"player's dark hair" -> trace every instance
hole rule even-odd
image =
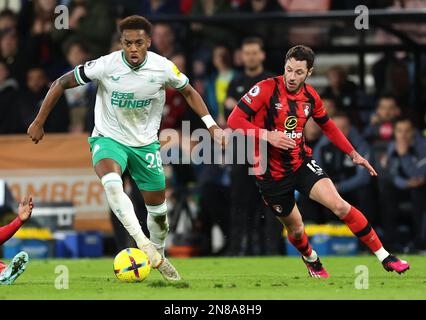
[[[145,18],[141,16],[136,15],[132,15],[132,16],[127,17],[119,22],[119,29],[122,34],[124,30],[144,30],[146,34],[150,37],[151,37],[152,31],[152,24]]]
[[[221,44],[219,44],[215,46],[213,50],[220,48],[226,49],[221,53],[220,57],[222,61],[223,64],[230,68],[232,67],[232,59],[231,50],[227,45]]]
[[[16,14],[11,10],[9,9],[5,9],[1,11],[0,12],[0,18],[8,17],[12,19],[16,22],[17,18]]]
[[[380,96],[378,100],[385,99],[393,99],[396,103],[396,105],[397,103],[398,105],[396,96],[391,93],[386,93],[388,92],[384,93],[381,95]]]
[[[285,59],[286,63],[289,59],[293,58],[298,61],[306,61],[308,71],[312,68],[314,63],[315,55],[312,49],[306,46],[302,45],[298,45],[289,49],[287,53]]]
[[[257,44],[262,49],[260,50],[264,50],[264,44],[263,40],[259,37],[248,37],[244,39],[243,39],[241,47],[245,46],[243,45],[253,44]]]
[[[415,127],[415,125],[412,119],[412,118],[402,115],[404,116],[400,116],[395,119],[393,123],[394,125],[394,129],[398,123],[403,122],[409,122],[414,129]]]

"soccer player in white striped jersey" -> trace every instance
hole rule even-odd
[[[142,16],[131,16],[122,20],[119,24],[121,35],[122,50],[110,54],[76,67],[73,71],[66,74],[54,81],[44,100],[37,116],[28,129],[28,134],[35,143],[39,142],[44,135],[43,126],[49,114],[64,91],[95,80],[98,84],[95,108],[95,127],[89,140],[94,168],[104,187],[107,199],[112,210],[136,242],[138,247],[147,253],[153,267],[158,269],[166,280],[179,280],[180,276],[174,267],[164,256],[164,247],[169,228],[165,195],[165,179],[159,150],[158,133],[165,100],[165,87],[170,86],[180,91],[190,106],[202,119],[216,141],[223,145],[223,132],[212,118],[202,98],[190,84],[187,77],[168,59],[150,51],[152,24]],[[150,240],[145,236],[134,211],[133,204],[123,190],[122,174],[127,167],[141,192],[148,210],[147,225],[150,235]]]

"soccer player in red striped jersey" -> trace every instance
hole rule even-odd
[[[0,245],[1,245],[11,238],[19,229],[30,217],[32,212],[33,206],[33,202],[31,196],[23,198],[19,205],[18,212],[18,216],[12,222],[7,225],[0,228]],[[11,285],[25,270],[26,266],[28,262],[28,255],[24,251],[20,252],[14,257],[9,265],[7,265],[0,261],[0,285]]]
[[[287,230],[289,240],[298,250],[312,277],[325,278],[329,276],[318,256],[309,243],[304,227],[301,215],[295,203],[294,192],[296,190],[327,207],[348,226],[351,231],[375,254],[386,270],[401,273],[409,269],[409,264],[388,253],[383,247],[381,242],[375,231],[361,212],[341,198],[334,185],[323,170],[316,163],[312,156],[312,151],[305,143],[303,129],[308,119],[312,117],[331,141],[342,151],[350,156],[355,164],[364,166],[372,176],[378,175],[373,167],[355,149],[327,115],[319,96],[312,86],[305,83],[306,79],[312,74],[315,54],[309,47],[299,45],[290,49],[286,55],[283,75],[273,78],[269,78],[258,83],[246,94],[241,98],[228,119],[229,128],[243,130],[246,135],[253,135],[268,142],[267,154],[259,154],[259,147],[255,151],[256,155],[267,160],[265,173],[256,173],[256,182],[264,200]]]

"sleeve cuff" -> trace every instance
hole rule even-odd
[[[186,88],[186,87],[189,83],[189,79],[187,78],[185,81],[185,82],[181,87],[177,88],[175,88],[176,90],[181,91]]]

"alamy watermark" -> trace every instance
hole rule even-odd
[[[160,132],[159,138],[163,143],[161,150],[161,155],[147,154],[146,159],[149,163],[150,168],[161,167],[161,164],[191,164],[195,165],[206,164],[226,165],[235,164],[247,164],[250,166],[248,175],[261,175],[266,172],[267,162],[267,151],[266,130],[262,132],[259,138],[255,138],[255,130],[248,130],[245,132],[239,129],[235,130],[228,128],[224,130],[225,145],[223,146],[218,143],[214,142],[209,131],[204,128],[197,129],[191,132],[189,121],[182,121],[182,130],[165,129]]]
[[[54,285],[57,290],[60,290],[69,289],[69,270],[67,266],[63,265],[57,265],[54,270],[55,274],[58,274],[55,279]]]
[[[66,29],[67,31],[70,27],[69,26],[69,10],[67,6],[63,5],[59,5],[55,7],[54,13],[57,15],[54,22],[54,25],[56,29],[61,30]]]
[[[358,274],[355,279],[354,287],[359,290],[364,290],[369,288],[369,271],[367,266],[363,265],[357,265],[354,270],[355,274]]]
[[[367,6],[363,5],[358,5],[355,9],[355,13],[359,15],[355,18],[354,25],[354,27],[358,30],[368,30],[369,28],[369,10]]]

